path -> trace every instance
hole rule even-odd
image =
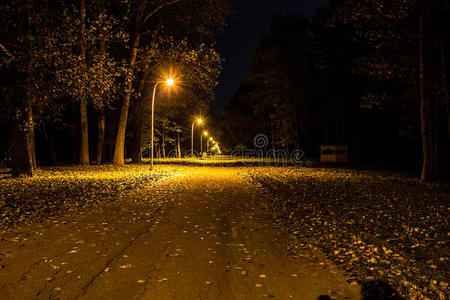
[[[145,192],[118,200],[116,204],[97,208],[75,219],[62,218],[56,222],[30,225],[16,230],[15,234],[2,239],[0,243],[0,293],[2,299],[225,299],[317,299],[321,295],[329,295],[335,299],[359,299],[357,287],[350,286],[341,272],[332,267],[325,267],[311,262],[302,256],[295,258],[288,254],[286,235],[282,233],[264,216],[260,203],[261,195],[257,188],[248,183],[238,175],[240,168],[198,167],[189,167],[180,175],[162,180]]]

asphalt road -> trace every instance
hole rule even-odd
[[[301,253],[294,255],[288,251],[288,236],[271,223],[263,211],[260,191],[237,174],[240,168],[200,167],[187,167],[185,171],[157,182],[146,191],[122,197],[113,203],[97,207],[77,216],[63,216],[56,220],[24,226],[11,232],[0,240],[0,299],[263,299],[267,298],[284,299],[317,299],[322,295],[328,295],[333,299],[359,299],[359,287],[349,285],[343,273],[323,259],[322,264],[307,257],[321,253]]]

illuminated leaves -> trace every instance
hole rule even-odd
[[[72,96],[74,100],[80,99],[82,95],[86,94],[91,103],[97,108],[101,108],[116,98],[120,85],[117,81],[116,77],[121,73],[121,66],[117,59],[110,55],[109,51],[110,43],[125,42],[128,40],[128,36],[121,31],[117,20],[112,17],[98,11],[93,13],[88,19],[84,36],[86,42],[85,51],[86,52],[85,59],[80,55],[80,43],[81,37],[79,16],[80,12],[76,10],[69,10],[60,26],[59,30],[54,34],[55,46],[53,53],[54,59],[56,66],[56,77],[59,84],[58,88],[62,94]]]
[[[42,219],[56,214],[62,210],[76,212],[93,206],[98,203],[107,201],[121,194],[147,187],[154,181],[169,174],[167,171],[154,171],[150,173],[146,165],[139,166],[128,166],[120,168],[109,166],[84,169],[80,167],[64,167],[38,170],[35,177],[15,179],[11,178],[3,178],[0,190],[0,210],[1,224],[10,226],[14,224],[31,222],[36,219]],[[75,247],[69,252],[76,253],[79,249]]]
[[[448,222],[449,212],[447,204],[450,200],[449,194],[436,184],[425,184],[416,179],[397,174],[329,169],[270,168],[270,169],[248,171],[250,180],[264,188],[271,200],[267,205],[277,221],[288,228],[292,235],[292,248],[320,248],[339,265],[346,269],[353,280],[364,281],[381,279],[390,283],[408,298],[423,297],[446,299],[450,294],[447,283],[448,273]]]
[[[122,269],[127,269],[133,267],[131,264],[126,264],[128,265],[120,265],[119,268]]]

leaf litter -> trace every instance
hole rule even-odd
[[[105,166],[90,166],[86,167],[76,166],[66,166],[43,168],[38,169],[35,176],[31,177],[16,178],[6,177],[0,178],[0,229],[7,229],[19,224],[25,224],[46,219],[64,212],[78,212],[107,201],[111,201],[124,194],[146,188],[155,181],[172,174],[166,169],[158,169],[150,171],[147,165],[128,165],[120,167],[107,165]]]
[[[448,185],[435,183],[425,183],[413,177],[397,173],[341,169],[281,168],[247,168],[240,173],[249,180],[260,187],[267,196],[263,204],[276,222],[291,233],[292,250],[297,251],[306,248],[320,249],[333,261],[347,272],[351,279],[362,284],[379,280],[388,282],[403,296],[412,299],[450,299],[449,281],[450,231],[449,223],[450,197]]]

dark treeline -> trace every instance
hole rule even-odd
[[[190,125],[195,115],[202,112],[207,113],[221,65],[220,55],[215,51],[215,35],[224,28],[226,15],[231,11],[227,0],[6,0],[0,2],[0,128],[2,132],[0,140],[0,167],[11,166],[13,175],[32,175],[37,164],[78,163],[84,165],[107,162],[123,165],[126,156],[137,162],[150,140],[150,119],[152,94],[155,83],[171,77],[175,78],[176,86],[170,89],[163,82],[158,86],[155,110],[156,148],[164,153],[174,149],[180,156],[180,145],[189,143]]]
[[[264,132],[269,138],[267,149],[303,150],[308,157],[319,157],[319,145],[338,144],[349,145],[350,159],[354,162],[386,164],[405,167],[422,168],[422,179],[435,179],[439,171],[447,171],[450,134],[448,64],[449,49],[450,1],[440,0],[384,1],[334,0],[326,7],[317,11],[311,20],[298,15],[277,15],[273,17],[270,29],[261,39],[251,60],[248,74],[223,115],[223,139],[229,149],[251,146],[255,135]]]
[[[209,127],[229,150],[252,145],[254,136],[262,132],[270,138],[266,149],[303,150],[307,157],[319,157],[319,145],[336,144],[349,145],[350,160],[356,163],[373,163],[422,168],[422,179],[435,179],[440,171],[447,171],[450,133],[448,68],[450,4],[448,0],[378,1],[334,0],[310,19],[297,15],[275,15],[268,33],[262,37],[250,62],[249,72],[220,119],[209,111],[208,104],[213,98],[222,60],[215,50],[215,37],[224,27],[230,8],[226,0],[100,0],[5,0],[0,3],[0,128],[0,167],[11,166],[13,175],[31,175],[38,164],[79,163],[83,165],[107,163],[123,164],[126,157],[137,163],[150,141],[150,121],[152,93],[156,82],[173,76],[178,84],[171,88],[162,83],[158,86],[155,110],[155,154],[179,156],[190,148],[190,127],[197,114],[210,115]],[[197,127],[196,144],[200,132]]]

